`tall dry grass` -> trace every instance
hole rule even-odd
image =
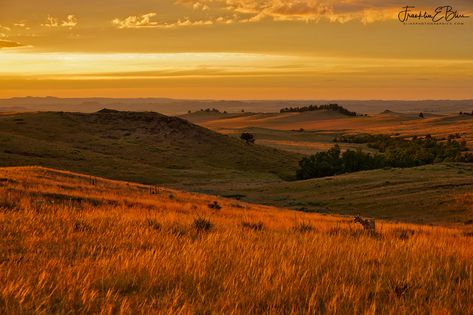
[[[97,179],[95,186],[89,177],[41,168],[0,168],[0,313],[14,314],[29,313],[125,313],[196,313],[263,313],[392,314],[473,314],[473,239],[467,231],[435,227],[380,223],[376,235],[367,234],[348,218],[306,214],[159,188],[155,190],[145,186]],[[195,219],[211,222],[210,228],[198,228]],[[222,208],[218,210],[208,207],[215,200]]]

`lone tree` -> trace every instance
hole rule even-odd
[[[419,118],[424,118],[424,115],[421,111],[419,114]]]
[[[253,134],[247,133],[242,133],[240,137],[240,139],[246,142],[246,144],[256,143],[255,142],[255,138]]]

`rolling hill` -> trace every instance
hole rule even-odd
[[[455,225],[462,225],[473,220],[473,164],[445,163],[404,169],[396,168],[358,172],[330,177],[290,182],[282,182],[241,187],[233,192],[243,196],[246,201],[295,209],[311,212],[352,215],[359,214],[387,220],[426,224]]]
[[[195,125],[179,118],[166,116],[151,112],[121,112],[107,109],[91,114],[59,112],[47,112],[8,114],[0,115],[0,166],[39,165],[82,172],[114,179],[122,179],[148,183],[186,183],[190,186],[201,182],[236,181],[257,178],[261,180],[293,177],[300,155],[258,145],[247,145],[238,139],[217,133]]]
[[[473,214],[463,206],[471,201],[465,194],[473,188],[473,171],[471,165],[457,164],[439,164],[407,169],[385,169],[342,175],[336,177],[303,181],[286,181],[294,177],[300,155],[258,145],[247,145],[234,137],[217,133],[175,117],[170,117],[150,112],[120,112],[112,110],[103,110],[92,114],[55,112],[5,114],[0,116],[0,164],[4,166],[39,165],[80,172],[108,178],[163,185],[177,189],[230,197],[252,202],[311,212],[354,214],[359,213],[373,217],[417,223],[450,224],[460,225],[473,218]],[[310,153],[333,145],[332,137],[342,131],[293,131],[256,128],[247,128],[257,136],[257,143],[268,143],[272,138],[279,148],[292,150],[295,142],[305,149],[300,153]],[[446,122],[447,129],[458,124],[458,118],[468,122],[469,117],[443,116],[439,118],[426,118],[422,121],[437,119]],[[343,144],[343,147],[364,147],[357,144]]]
[[[91,177],[86,175],[37,167],[0,168],[0,314],[46,313],[86,313],[245,314],[257,313],[334,314],[374,313],[387,314],[413,313],[418,314],[468,314],[473,312],[473,231],[469,225],[459,229],[378,222],[375,233],[366,231],[350,218],[297,212],[164,188]]]
[[[378,114],[374,114],[367,117],[354,117],[346,116],[336,112],[328,112],[320,111],[296,113],[257,113],[223,114],[202,115],[198,112],[184,115],[180,117],[223,134],[236,135],[242,132],[252,132],[256,137],[258,143],[293,152],[305,154],[312,154],[317,151],[325,150],[333,144],[333,139],[342,135],[361,133],[401,135],[406,136],[424,136],[428,134],[440,138],[459,133],[473,147],[473,115],[445,114],[424,114],[425,118],[419,118],[418,113],[399,113],[388,110]],[[341,144],[343,149],[349,148],[353,149],[360,147],[367,150],[367,146],[352,144]]]

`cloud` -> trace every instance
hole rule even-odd
[[[5,48],[12,48],[19,47],[23,47],[26,46],[22,44],[14,41],[8,40],[0,40],[0,49]]]
[[[41,26],[50,28],[63,27],[73,28],[73,27],[77,26],[78,22],[77,17],[76,19],[75,15],[69,14],[71,15],[67,15],[66,19],[61,21],[59,18],[48,16],[46,23],[42,24],[41,25]]]
[[[358,21],[364,24],[368,24],[380,21],[393,20],[397,18],[397,14],[400,10],[402,6],[397,0],[346,0],[342,1],[332,0],[201,0],[197,1],[187,0],[178,0],[174,3],[182,5],[191,5],[196,9],[205,7],[208,12],[214,10],[221,15],[221,11],[226,11],[231,15],[234,22],[245,23],[258,22],[263,20],[284,21],[294,21],[317,22],[324,20],[330,22],[345,23],[351,21]]]
[[[159,22],[151,20],[158,14],[151,12],[153,13],[142,14],[144,15],[138,16],[130,16],[124,19],[115,18],[112,22],[112,24],[116,25],[119,29],[134,28],[148,28],[157,27]]]
[[[124,29],[155,28],[161,28],[166,29],[180,27],[190,26],[194,26],[211,25],[217,23],[223,23],[222,18],[218,18],[205,20],[192,20],[188,18],[180,19],[174,22],[160,22],[153,19],[158,14],[154,13],[149,13],[139,16],[130,16],[124,19],[115,18],[111,23],[120,29]]]
[[[61,26],[66,27],[72,28],[73,27],[77,26],[78,22],[77,17],[76,19],[75,15],[68,15],[66,19],[67,20],[62,21],[62,22]]]
[[[195,10],[205,11],[210,9],[210,5],[212,1],[208,1],[202,0],[203,1],[187,0],[176,0],[174,4],[189,6],[187,7],[191,7]]]
[[[200,2],[195,2],[193,5],[193,9],[196,10],[200,10],[205,11],[209,9],[209,6]]]
[[[157,13],[153,12],[136,16],[132,15],[122,19],[116,17],[112,22],[118,29],[139,28],[174,28],[188,26],[243,23],[255,23],[263,21],[293,21],[317,23],[323,21],[334,23],[346,23],[352,21],[356,21],[365,25],[384,21],[397,20],[397,16],[404,4],[399,4],[398,0],[345,0],[341,1],[335,0],[196,0],[174,0],[174,4],[192,9],[196,11],[205,11],[205,19],[188,17],[166,22],[157,20]],[[472,10],[472,6],[462,6],[457,7],[463,11]],[[196,16],[202,16],[202,12],[195,12]],[[426,7],[427,11],[435,8]]]
[[[11,28],[6,26],[4,26],[0,24],[0,30],[3,31],[11,31]]]
[[[51,28],[58,27],[59,25],[59,19],[58,19],[54,17],[48,16],[47,21],[46,23],[40,25],[42,26]]]
[[[25,21],[19,21],[21,22],[14,23],[13,26],[26,30],[30,30],[30,28],[26,23]]]

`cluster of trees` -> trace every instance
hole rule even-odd
[[[466,141],[456,141],[454,135],[449,136],[446,141],[441,141],[428,135],[423,138],[414,137],[410,140],[399,138],[387,138],[368,144],[368,147],[376,149],[383,153],[386,165],[396,167],[410,167],[441,162],[473,162],[473,154],[463,152],[467,150]]]
[[[409,140],[401,138],[396,138],[385,135],[360,135],[352,138],[347,137],[343,139],[347,142],[352,139],[356,143],[367,143],[370,148],[376,149],[381,153],[373,154],[362,152],[361,149],[355,151],[349,150],[342,153],[338,145],[325,152],[319,152],[309,157],[303,158],[299,163],[299,169],[296,174],[298,179],[306,179],[320,177],[331,176],[344,173],[388,167],[411,167],[441,162],[466,162],[473,163],[473,154],[463,152],[467,150],[466,145],[466,141],[456,141],[452,139],[456,136],[454,134],[445,141],[441,141],[430,136],[422,138],[415,137]]]
[[[388,135],[379,134],[377,135],[363,133],[362,134],[344,135],[334,138],[333,142],[351,143],[355,143],[359,144],[370,143],[387,140],[387,139],[392,138]]]
[[[365,153],[360,150],[354,151],[349,149],[341,154],[340,146],[336,145],[325,152],[319,152],[309,157],[303,158],[299,163],[299,168],[297,171],[296,175],[298,179],[306,179],[330,176],[346,173],[385,167],[384,161],[382,155],[372,155],[369,153]]]
[[[468,115],[473,116],[473,110],[471,113],[465,112],[459,112],[459,115]]]
[[[343,107],[338,105],[339,104],[327,104],[325,105],[312,105],[300,107],[286,107],[280,110],[280,113],[295,112],[319,111],[335,111],[348,116],[355,116],[359,115],[355,112],[350,111]]]
[[[200,109],[199,111],[195,111],[198,112],[215,113],[222,113],[221,111],[215,108],[207,108],[205,109]],[[191,113],[193,112],[190,110],[188,110],[189,115]],[[227,113],[225,110],[223,113]]]
[[[368,144],[369,147],[372,143],[389,142],[416,140],[432,140],[436,142],[448,140],[462,139],[462,135],[461,133],[450,134],[446,137],[440,138],[434,138],[430,135],[427,135],[424,137],[413,136],[412,138],[403,137],[399,137],[398,138],[399,134],[395,134],[394,136],[382,134],[374,134],[362,133],[358,134],[343,135],[335,138],[334,137],[333,142],[341,143],[347,143]],[[462,146],[466,146],[466,143],[463,139],[461,142]]]

